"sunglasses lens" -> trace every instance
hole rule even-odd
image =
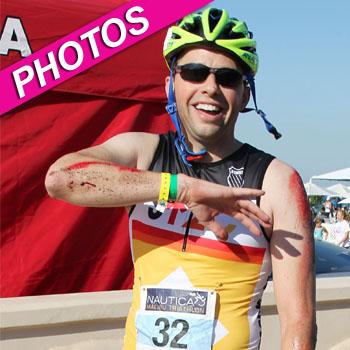
[[[180,76],[185,80],[195,82],[202,82],[208,77],[209,73],[209,68],[203,65],[193,64],[187,64],[183,66],[181,66]]]
[[[186,64],[182,66],[178,66],[177,69],[181,76],[184,80],[193,82],[200,83],[206,80],[211,71],[213,71],[215,75],[217,83],[224,87],[228,87],[232,88],[237,87],[242,80],[242,76],[241,73],[234,69],[228,68],[223,68],[213,69],[204,65],[200,64],[194,64]]]
[[[237,71],[233,69],[225,68],[221,68],[216,72],[216,76],[217,82],[221,85],[225,87],[237,87],[238,85],[242,80],[242,75]]]

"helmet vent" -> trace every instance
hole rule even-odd
[[[180,35],[176,33],[172,33],[172,39],[179,39],[182,37]]]
[[[231,23],[227,23],[220,34],[218,38],[219,39],[238,39],[245,38],[245,36],[243,33],[239,32],[235,32],[231,29],[233,29],[235,25]]]
[[[253,47],[242,47],[241,50],[246,51],[253,53],[257,52],[255,51],[257,50]]]
[[[193,33],[198,35],[203,36],[203,31],[202,27],[201,18],[200,16],[197,16],[193,17],[193,22],[184,22],[179,26],[183,29],[188,32]]]
[[[212,10],[211,8],[208,18],[209,22],[209,26],[210,32],[212,32],[216,26],[220,19],[222,15],[223,11],[219,9],[213,8]]]
[[[187,31],[192,32],[194,28],[194,23],[184,23],[182,27],[183,29]]]

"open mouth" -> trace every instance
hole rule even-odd
[[[222,112],[222,108],[216,105],[210,104],[199,103],[194,106],[194,107],[199,111],[207,113],[211,115],[215,116],[221,113]]]
[[[201,120],[205,122],[214,123],[221,123],[221,122],[225,115],[225,110],[221,107],[218,105],[203,103],[198,103],[193,106],[196,110],[198,113]]]

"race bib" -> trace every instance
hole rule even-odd
[[[201,350],[210,350],[212,345],[215,312],[216,292],[200,289],[183,289],[163,288],[155,286],[143,286],[141,289],[141,305],[136,317],[137,343],[136,350],[161,349],[178,349]]]

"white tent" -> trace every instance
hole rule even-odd
[[[347,168],[346,168],[331,172],[320,175],[313,176],[312,175],[311,180],[317,179],[318,180],[323,180],[342,181],[350,181],[350,167],[349,167]]]
[[[328,187],[327,188],[328,191],[331,191],[342,197],[350,197],[350,192],[347,187],[339,183]]]
[[[344,199],[341,201],[336,204],[350,204],[350,197],[349,197],[345,199]]]
[[[331,191],[328,190],[309,182],[309,183],[304,184],[305,190],[308,196],[315,195],[321,196],[325,195],[329,196],[336,195],[335,192]]]

